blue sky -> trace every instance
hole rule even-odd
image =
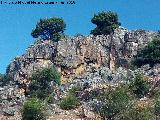
[[[90,21],[94,14],[101,11],[113,11],[117,12],[119,16],[119,20],[122,24],[123,27],[130,29],[142,29],[156,31],[160,29],[160,10],[159,6],[160,4],[160,0],[153,0],[155,1],[149,0],[75,0],[76,4],[74,5],[17,5],[0,5],[0,73],[5,73],[6,66],[13,60],[13,58],[24,53],[27,47],[35,41],[30,34],[31,31],[35,26],[37,22],[40,18],[53,17],[53,16],[62,17],[65,21],[67,25],[67,29],[66,29],[65,33],[72,36],[78,33],[85,35],[87,35],[91,32],[89,31],[95,27]],[[48,1],[46,0],[34,0],[37,1]],[[55,0],[47,0],[50,1],[57,1]],[[15,1],[17,0],[9,0],[11,1]],[[68,0],[60,0],[62,1],[66,1]]]

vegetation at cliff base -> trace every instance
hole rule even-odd
[[[95,14],[93,18],[91,20],[92,23],[96,25],[96,28],[90,32],[92,33],[90,34],[97,35],[107,35],[113,33],[115,29],[119,27],[121,24],[118,20],[118,16],[117,13],[109,11],[107,12],[101,12],[97,14]]]
[[[50,104],[54,103],[54,99],[55,93],[51,93],[45,100],[46,102]]]
[[[111,90],[100,95],[98,95],[98,99],[101,101],[98,106],[96,103],[94,106],[93,105],[95,111],[98,113],[105,119],[111,120],[115,118],[118,114],[126,109],[127,109],[127,107],[129,103],[130,97],[128,93],[128,89],[125,87],[119,87],[114,90],[111,88],[110,88]]]
[[[44,98],[48,97],[48,95],[52,93],[53,90],[51,86],[50,85],[52,81],[54,85],[60,85],[60,78],[61,76],[59,72],[53,67],[54,68],[46,68],[42,70],[38,71],[33,74],[31,78],[31,82],[29,86],[29,91],[30,89],[29,95],[32,96],[36,97],[40,99],[46,99]]]
[[[45,112],[45,107],[42,101],[39,100],[35,98],[30,98],[32,99],[28,99],[24,104],[22,112],[22,119],[25,120],[46,120],[44,110]]]
[[[124,116],[120,118],[116,119],[119,120],[155,120],[155,117],[153,113],[153,109],[151,108],[146,108],[148,107],[144,108],[134,108],[128,109],[130,110],[125,113],[124,112]]]
[[[130,90],[137,96],[135,97],[142,98],[146,95],[147,95],[147,94],[149,91],[149,83],[148,85],[147,81],[144,80],[144,76],[141,74],[137,74],[134,79],[133,82],[132,80],[129,86]]]
[[[76,96],[76,93],[82,90],[80,85],[75,85],[77,86],[73,86],[71,89],[70,88],[68,92],[71,96],[72,95]]]
[[[43,39],[44,40],[52,40],[56,42],[56,41],[60,40],[61,37],[64,33],[64,31],[66,27],[66,25],[63,19],[62,18],[58,18],[54,17],[52,18],[44,19],[40,19],[40,20],[37,24],[35,29],[32,30],[31,34],[34,38],[38,38],[39,37]]]
[[[75,85],[77,86],[73,86],[68,92],[68,95],[66,97],[62,98],[61,102],[60,100],[60,105],[61,109],[68,110],[77,108],[80,104],[80,100],[77,98],[76,93],[80,91],[81,91],[81,87],[79,85]]]
[[[31,81],[29,85],[29,95],[27,101],[24,103],[22,113],[23,120],[45,120],[46,114],[44,112],[46,108],[47,110],[46,104],[43,103],[47,103],[50,104],[54,102],[54,98],[55,94],[54,91],[53,86],[60,85],[60,79],[61,75],[60,74],[56,69],[57,68],[53,67],[51,68],[45,68],[34,73],[30,79]]]
[[[155,114],[158,116],[160,116],[160,95],[159,98],[156,100],[155,105]]]
[[[73,95],[69,95],[65,97],[64,97],[60,103],[60,105],[61,109],[68,110],[73,109],[79,106],[80,104],[80,102],[78,98]]]

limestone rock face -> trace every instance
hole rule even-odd
[[[123,28],[119,28],[115,30],[114,35],[103,36],[105,35],[95,36],[91,35],[87,37],[81,36],[74,37],[59,41],[58,43],[54,43],[51,41],[47,41],[39,40],[29,47],[24,55],[16,58],[10,63],[7,74],[12,77],[16,81],[23,83],[25,79],[27,81],[33,72],[41,68],[46,67],[56,66],[62,74],[62,83],[70,80],[78,75],[80,75],[87,71],[92,71],[93,69],[97,69],[101,67],[106,67],[112,70],[118,69],[116,68],[121,67],[128,68],[128,61],[136,54],[138,49],[144,47],[148,42],[152,40],[152,37],[156,35],[156,33],[142,30],[128,30]]]
[[[62,39],[58,43],[54,43],[49,40],[37,40],[34,44],[29,47],[23,55],[14,59],[9,65],[7,71],[7,75],[11,78],[14,85],[10,84],[0,87],[0,108],[1,106],[0,114],[15,115],[19,110],[25,100],[25,91],[30,80],[29,79],[33,73],[37,70],[44,68],[48,68],[54,66],[61,72],[61,78],[62,84],[66,84],[60,88],[65,91],[70,88],[77,83],[81,83],[82,87],[84,83],[89,83],[91,89],[103,88],[107,88],[108,81],[111,85],[119,83],[125,79],[128,73],[129,74],[133,75],[133,71],[128,70],[130,58],[131,60],[135,54],[136,55],[138,49],[143,47],[152,40],[156,33],[142,30],[128,30],[121,27],[115,30],[114,34],[109,35],[105,36],[103,35],[95,36],[91,35],[86,37],[84,36],[80,36],[69,38]],[[147,64],[141,68],[144,72],[146,76],[157,76],[156,79],[160,79],[160,67],[158,63],[152,70]]]
[[[27,50],[26,53],[19,57],[17,57],[11,62],[7,71],[7,74],[16,81],[21,82],[19,83],[27,82],[27,81],[33,72],[41,68],[48,67],[52,66],[54,64],[51,62],[56,54],[56,50],[55,45],[51,42],[53,41],[46,41],[38,40],[35,44],[30,46]]]
[[[17,115],[21,112],[20,111],[22,105],[25,100],[25,96],[24,91],[25,93],[24,89],[21,88],[13,82],[12,82],[8,83],[8,84],[4,86],[0,86],[0,109],[1,107],[0,112],[0,119],[2,114],[6,116],[10,116]]]

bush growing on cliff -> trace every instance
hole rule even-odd
[[[70,90],[69,88],[68,95],[69,96],[64,97],[60,103],[61,110],[62,109],[68,110],[73,109],[79,106],[80,105],[80,101],[77,97],[77,92],[81,91],[82,90],[79,84],[75,85],[77,86],[73,86]]]
[[[104,34],[102,35],[107,35],[114,32],[114,30],[120,26],[121,25],[118,21],[118,17],[117,13],[109,11],[110,12],[101,12],[97,14],[95,14],[93,18],[92,17],[91,22],[97,26],[94,30],[91,31],[91,34],[96,35],[100,35]]]
[[[155,100],[154,111],[156,116],[160,118],[160,90],[158,89],[154,95]]]
[[[140,108],[142,109],[138,108],[133,108],[128,111],[125,111],[127,112],[123,114],[125,115],[121,118],[116,119],[119,120],[155,120],[155,117],[152,109],[147,107],[145,108]]]
[[[25,120],[45,120],[45,116],[44,111],[45,108],[42,102],[39,100],[35,98],[30,98],[32,99],[28,99],[24,104],[22,112],[22,119]]]
[[[45,19],[40,19],[40,20],[37,24],[35,29],[32,30],[31,34],[34,38],[38,38],[39,37],[45,40],[47,39],[48,40],[58,41],[61,37],[63,34],[66,27],[66,25],[63,19],[54,17],[53,18]]]
[[[155,106],[155,114],[158,116],[160,116],[160,99],[159,97],[156,101]]]
[[[81,86],[79,85],[75,85],[77,86],[73,86],[71,89],[70,88],[68,92],[70,96],[71,95],[76,96],[76,93],[82,90]]]
[[[29,93],[30,95],[41,99],[46,99],[44,98],[48,97],[49,94],[52,93],[53,90],[52,89],[50,85],[52,81],[56,86],[56,84],[60,85],[60,78],[61,76],[59,72],[54,68],[46,68],[40,71],[38,71],[32,75],[31,80],[31,84],[30,82],[29,88],[30,92]]]
[[[145,82],[143,75],[139,74],[137,74],[134,80],[131,82],[129,87],[134,94],[139,98],[141,98],[145,96],[149,91],[149,84],[148,84],[146,80]]]
[[[69,95],[66,97],[64,97],[60,103],[60,105],[61,109],[68,110],[73,109],[79,106],[80,104],[80,102],[78,98],[77,98],[73,95]]]
[[[128,88],[124,86],[123,87],[119,87],[114,90],[112,90],[112,89],[107,92],[103,93],[105,94],[99,95],[98,101],[99,99],[100,103],[98,104],[93,105],[94,110],[98,113],[105,119],[107,118],[108,120],[112,120],[117,116],[115,115],[121,114],[119,113],[126,110],[129,103],[130,97],[128,93]]]
[[[156,36],[153,40],[154,41],[152,41],[146,46],[138,51],[136,56],[135,57],[134,61],[133,59],[133,64],[139,67],[146,64],[150,64],[150,66],[153,66],[155,64],[160,63],[160,36]]]
[[[52,103],[54,102],[54,98],[55,94],[53,93],[52,93],[46,98],[46,102],[51,104]]]

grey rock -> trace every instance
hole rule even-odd
[[[37,40],[34,44],[29,47],[23,55],[15,58],[9,65],[7,71],[7,75],[13,79],[13,83],[17,81],[18,85],[13,85],[9,84],[0,88],[0,98],[1,100],[0,105],[5,109],[1,109],[0,112],[5,112],[12,115],[16,113],[21,105],[25,101],[25,97],[22,93],[22,89],[19,88],[19,85],[23,85],[28,86],[30,80],[29,79],[33,73],[37,70],[51,67],[54,65],[62,75],[62,84],[66,84],[62,88],[64,93],[73,86],[78,83],[83,86],[87,82],[91,89],[104,87],[108,84],[115,84],[125,82],[127,76],[129,75],[130,79],[134,78],[134,71],[128,70],[130,60],[137,54],[137,49],[144,47],[147,43],[151,41],[156,34],[155,32],[151,32],[142,30],[128,30],[121,27],[115,30],[114,34],[110,35],[102,35],[96,36],[90,35],[85,37],[81,36],[71,37],[66,39],[60,40],[57,44],[49,40]],[[160,72],[160,65],[156,65],[152,68],[146,65],[139,69],[146,74],[150,76],[159,76]],[[12,106],[16,106],[13,109]]]
[[[53,43],[52,41],[48,40],[38,40],[32,45],[27,49],[26,53],[21,56],[14,59],[10,64],[8,71],[8,75],[12,77],[15,81],[19,81],[21,83],[24,79],[28,80],[32,73],[37,70],[46,67],[50,67],[55,65],[62,74],[64,81],[67,79],[69,80],[77,76],[82,73],[87,72],[92,72],[100,67],[105,67],[115,71],[118,67],[122,67],[127,68],[128,66],[128,62],[133,56],[137,54],[137,50],[142,47],[144,47],[147,43],[151,41],[156,34],[157,33],[141,30],[128,30],[122,27],[116,29],[113,35],[109,35],[105,36],[103,35],[95,36],[91,35],[86,37],[82,36],[78,36],[69,38],[62,40],[57,43]]]

